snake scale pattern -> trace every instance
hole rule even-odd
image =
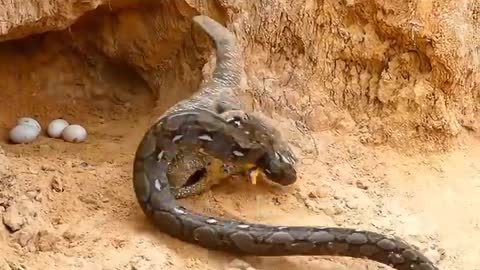
[[[268,132],[272,127],[257,131],[261,120],[246,113],[239,117],[222,117],[222,113],[232,110],[241,110],[241,106],[235,106],[235,102],[228,101],[230,89],[235,89],[239,74],[233,61],[239,58],[233,43],[233,34],[218,23],[206,16],[197,16],[192,19],[206,31],[216,43],[217,55],[217,67],[211,82],[193,98],[179,103],[159,118],[145,134],[135,154],[133,180],[135,194],[143,211],[161,231],[175,238],[213,250],[217,250],[240,254],[260,256],[286,256],[290,255],[331,256],[343,256],[373,260],[400,270],[433,270],[438,269],[433,263],[414,247],[400,239],[368,231],[337,227],[324,227],[280,226],[248,223],[217,218],[192,212],[178,204],[175,192],[179,188],[172,185],[173,181],[168,173],[171,166],[181,166],[183,162],[176,157],[200,153],[210,158],[203,165],[209,167],[214,160],[240,168],[260,168],[273,181],[282,184],[291,184],[296,180],[295,159],[283,142],[279,143]],[[224,75],[227,80],[220,80]]]

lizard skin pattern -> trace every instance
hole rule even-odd
[[[172,192],[167,174],[169,166],[179,152],[202,151],[216,159],[241,166],[251,164],[261,167],[265,171],[270,170],[276,155],[268,151],[272,145],[257,143],[248,143],[250,139],[255,142],[255,136],[250,133],[255,127],[243,122],[241,126],[231,124],[214,113],[206,110],[192,110],[188,111],[178,111],[162,118],[146,132],[135,154],[133,182],[136,196],[143,211],[157,226],[162,231],[170,236],[214,250],[220,250],[234,253],[261,256],[313,255],[344,256],[358,258],[365,258],[379,262],[399,270],[434,270],[438,268],[414,247],[399,239],[369,231],[346,228],[328,227],[280,226],[247,223],[236,221],[216,218],[192,212],[178,204]]]
[[[194,16],[193,21],[205,31],[212,39],[215,43],[216,53],[216,65],[211,79],[200,88],[193,96],[188,99],[182,100],[167,110],[164,115],[180,110],[191,109],[204,109],[211,110],[217,113],[221,113],[234,110],[243,111],[243,106],[237,95],[237,91],[240,87],[241,76],[243,68],[243,60],[240,52],[236,44],[236,38],[229,30],[214,20],[204,15]]]

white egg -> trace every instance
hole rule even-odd
[[[10,140],[14,143],[20,144],[25,143],[29,143],[35,140],[39,134],[38,130],[35,126],[31,125],[24,124],[20,124],[11,129],[9,133]]]
[[[48,124],[47,133],[48,135],[53,138],[57,138],[61,136],[63,131],[69,124],[66,120],[62,119],[56,119],[52,121],[51,121],[49,125]]]
[[[70,125],[63,130],[62,135],[62,136],[65,141],[72,142],[82,142],[86,140],[87,136],[87,131],[82,126],[75,124],[71,125]]]
[[[41,131],[41,124],[40,126],[39,122],[32,118],[28,117],[22,117],[17,120],[17,125],[28,125],[33,127],[38,130],[38,133],[42,132]]]

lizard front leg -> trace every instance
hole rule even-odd
[[[178,155],[169,167],[168,174],[170,185],[175,198],[179,199],[201,194],[202,193],[208,190],[213,186],[218,184],[223,180],[235,174],[245,171],[245,168],[226,163],[218,159],[216,159],[201,151],[195,152],[188,152],[180,151]]]
[[[223,180],[234,175],[244,174],[248,172],[248,176],[252,184],[256,184],[257,177],[261,171],[255,164],[247,163],[248,164],[239,165],[230,163],[226,163],[218,159],[214,159],[210,165],[208,171],[207,178],[211,178],[208,182],[212,183],[217,184],[222,180]]]
[[[218,159],[212,159],[206,167],[196,172],[191,173],[194,175],[198,172],[199,176],[198,180],[191,184],[189,184],[185,179],[185,184],[182,186],[173,188],[172,191],[176,199],[180,199],[200,194],[211,189],[211,187],[220,184],[224,180],[234,175],[242,174],[246,172],[251,170],[252,165],[248,165],[240,166],[232,164],[226,163]],[[255,175],[255,179],[251,181],[256,181],[256,176]]]
[[[183,185],[172,189],[172,193],[173,193],[176,199],[179,199],[201,194],[208,190],[210,190],[212,186],[219,184],[221,181],[229,176],[227,172],[224,172],[224,163],[217,159],[211,158],[208,162],[204,161],[204,167],[192,172],[192,170],[185,170],[183,174],[187,173],[191,175],[181,177],[183,180]],[[188,180],[193,178],[192,177],[196,178],[193,183],[189,183]],[[178,175],[176,175],[176,176],[178,180]]]

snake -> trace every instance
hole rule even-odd
[[[201,166],[206,172],[199,177],[206,179],[213,170],[213,179],[222,179],[233,174],[254,170],[261,171],[269,180],[285,185],[293,184],[296,180],[296,159],[275,128],[266,124],[252,113],[243,111],[236,101],[231,89],[238,87],[239,54],[234,49],[234,35],[214,20],[203,14],[192,18],[216,41],[217,53],[217,66],[212,80],[192,98],[179,102],[160,117],[145,133],[136,150],[133,165],[133,189],[141,209],[160,231],[177,239],[209,249],[245,255],[266,256],[338,256],[367,259],[387,265],[399,270],[438,270],[436,266],[414,246],[397,237],[392,237],[371,231],[352,228],[315,226],[292,226],[257,224],[234,220],[218,218],[194,212],[180,205],[177,199],[199,193],[188,189],[196,183],[189,184],[185,177],[189,174],[195,174]],[[197,160],[196,166],[189,166]],[[203,186],[197,190],[205,190]]]
[[[207,110],[192,110],[178,111],[163,117],[146,132],[135,154],[133,173],[133,183],[137,200],[143,211],[161,231],[175,238],[213,250],[219,250],[239,254],[262,256],[334,255],[370,259],[400,270],[433,270],[438,268],[416,248],[397,237],[390,237],[374,232],[349,228],[334,227],[280,226],[249,223],[217,218],[193,212],[180,205],[174,195],[168,177],[168,168],[178,154],[182,152],[202,151],[216,159],[242,167],[256,166],[265,171],[275,172],[268,177],[280,179],[285,175],[278,172],[278,163],[285,160],[268,149],[268,144],[258,143],[244,144],[250,137],[253,141],[256,137],[247,131],[254,126],[244,122],[240,127]],[[287,160],[290,165],[294,162]]]

